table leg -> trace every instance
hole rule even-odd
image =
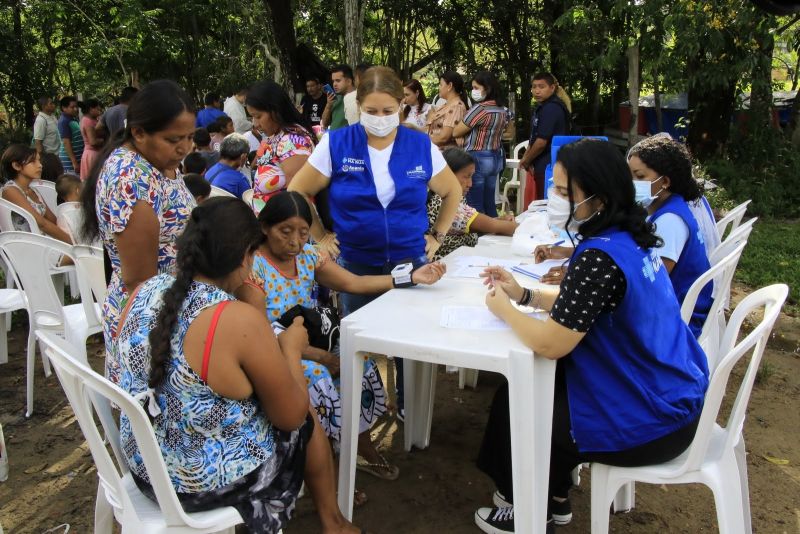
[[[546,522],[554,382],[555,362],[538,357],[532,358],[530,354],[511,354],[508,374],[510,410],[514,501],[520,505],[515,507],[515,531],[519,534],[537,534],[544,531]]]
[[[352,520],[353,506],[353,493],[355,485],[355,474],[361,398],[361,383],[364,353],[357,352],[354,337],[356,333],[343,324],[340,339],[340,366],[342,414],[339,467],[338,502],[341,511],[348,520]]]
[[[418,409],[419,403],[417,397],[417,387],[418,383],[416,374],[419,362],[406,358],[401,359],[403,363],[404,383],[405,418],[404,429],[404,447],[406,451],[411,451],[415,436],[414,427],[418,417]]]
[[[415,407],[415,420],[414,427],[413,445],[421,449],[427,449],[430,443],[430,437],[432,422],[438,365],[425,362],[418,362],[416,375],[419,380],[416,385],[418,403]]]

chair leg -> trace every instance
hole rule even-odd
[[[29,328],[29,333],[27,347],[27,406],[26,417],[31,417],[33,410],[34,377],[35,367],[35,361],[36,349],[35,338],[33,328]]]
[[[626,513],[631,511],[635,505],[635,483],[631,481],[620,487],[615,496],[613,501],[614,513]]]
[[[739,472],[741,500],[741,506],[744,522],[745,534],[752,534],[752,522],[749,495],[749,487],[747,469],[746,450],[743,435],[740,435],[738,444],[734,447],[734,452]]]
[[[114,520],[113,508],[112,507],[106,498],[102,485],[102,483],[98,482],[98,486],[95,509],[94,532],[96,534],[110,534],[113,532]]]
[[[6,323],[10,318],[10,313],[8,314],[0,314],[0,364],[4,364],[8,362],[8,357],[7,334]]]
[[[39,352],[41,356],[45,377],[48,378],[50,377],[52,373],[50,364],[49,359],[42,347],[39,343]],[[35,337],[33,333],[29,335],[31,335]]]
[[[716,507],[719,530],[720,534],[745,534],[746,530],[744,523],[744,513],[742,509],[742,490],[740,480],[740,474],[734,452],[723,453],[722,458],[712,472],[708,474],[707,483],[713,493]]]
[[[610,511],[609,508],[615,493],[616,489],[611,487],[610,473],[609,467],[601,464],[593,463],[591,467],[591,534],[608,534],[609,530]]]

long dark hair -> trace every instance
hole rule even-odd
[[[171,338],[176,325],[179,313],[195,276],[199,274],[212,279],[219,279],[236,270],[242,263],[246,255],[255,251],[264,239],[251,208],[238,198],[216,197],[206,201],[194,209],[183,233],[177,240],[177,274],[174,282],[163,296],[163,306],[160,310],[156,324],[149,334],[151,361],[149,387],[156,388],[163,381],[171,354]]]
[[[473,76],[473,81],[485,88],[486,92],[484,101],[495,101],[498,106],[503,106],[503,100],[500,85],[496,77],[492,72],[484,70],[485,71],[480,71]]]
[[[426,102],[426,96],[423,88],[420,82],[416,79],[411,79],[408,83],[404,85],[404,87],[417,94],[417,113],[421,113]],[[404,110],[404,114],[406,117],[410,113],[411,107],[410,105],[406,105]]]
[[[279,123],[282,128],[289,130],[296,130],[299,125],[309,137],[312,130],[311,125],[296,108],[286,92],[280,85],[273,81],[268,80],[256,83],[249,90],[246,97],[246,105],[265,112],[271,113],[275,121]]]
[[[469,107],[464,92],[464,82],[462,76],[458,72],[454,71],[446,71],[440,76],[440,80],[444,80],[447,84],[448,83],[452,84],[454,90],[458,95],[466,107]]]
[[[630,150],[628,157],[637,156],[645,165],[659,174],[669,177],[670,181],[669,192],[681,195],[687,201],[693,201],[699,199],[703,194],[701,186],[693,177],[690,153],[684,144],[664,136],[653,136],[640,142]]]
[[[567,224],[573,219],[573,212],[575,208],[573,183],[580,187],[587,197],[594,196],[603,202],[603,209],[579,226],[579,232],[584,239],[593,236],[611,227],[617,227],[630,233],[637,244],[645,248],[653,248],[661,245],[662,241],[655,233],[655,226],[647,220],[647,211],[635,201],[634,187],[630,175],[630,171],[623,156],[615,146],[609,142],[591,139],[585,139],[562,146],[558,153],[557,162],[562,165],[567,174],[568,191],[570,206],[570,213]]]
[[[35,160],[37,154],[36,149],[27,145],[18,143],[9,145],[5,150],[0,159],[0,181],[5,182],[9,180],[13,180],[18,176],[19,172],[13,166],[14,162],[23,166]]]
[[[307,201],[300,193],[293,191],[284,191],[274,195],[268,200],[258,216],[258,222],[263,226],[272,226],[283,222],[291,218],[296,216],[300,217],[310,225],[312,224],[312,213]]]
[[[187,93],[177,84],[170,80],[158,80],[149,83],[141,90],[135,93],[128,106],[126,120],[126,127],[109,140],[96,160],[84,185],[80,201],[82,205],[83,217],[82,235],[88,242],[96,239],[99,234],[99,223],[95,205],[98,179],[106,160],[112,152],[124,144],[132,141],[132,128],[140,128],[149,134],[164,130],[184,111],[194,113],[194,103]]]
[[[455,173],[470,165],[475,165],[475,160],[468,152],[458,147],[450,147],[442,151],[442,155],[451,171]]]

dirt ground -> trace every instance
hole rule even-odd
[[[373,430],[390,457],[401,469],[400,479],[389,483],[359,472],[356,485],[368,494],[369,502],[355,511],[355,522],[377,534],[395,533],[446,534],[479,532],[472,521],[475,508],[490,505],[493,484],[473,466],[492,396],[501,377],[482,372],[476,390],[458,390],[456,376],[439,369],[431,444],[427,450],[402,451],[402,425],[388,415]],[[0,368],[0,423],[3,427],[10,460],[10,478],[0,485],[0,523],[6,534],[64,532],[68,523],[70,533],[91,533],[97,477],[89,451],[55,375],[45,379],[40,364],[36,368],[35,413],[29,420],[25,418],[24,342],[27,331],[24,314],[16,317],[9,338],[10,362]],[[761,380],[754,389],[745,426],[754,532],[800,534],[800,387],[800,319],[783,316],[764,357]],[[630,534],[717,532],[717,525],[712,493],[702,486],[652,486],[638,483],[635,510],[611,517],[611,532]],[[589,532],[590,506],[589,473],[585,470],[581,485],[572,492],[574,520],[557,531],[566,534]],[[291,534],[319,532],[319,524],[309,497],[299,501],[297,516],[284,532]],[[101,346],[96,340],[89,356],[94,369],[102,369]]]

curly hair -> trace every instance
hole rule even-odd
[[[196,274],[201,274],[212,279],[219,279],[235,271],[242,263],[246,255],[255,251],[264,239],[256,218],[249,206],[238,198],[217,197],[208,200],[193,210],[184,232],[177,240],[177,273],[174,283],[163,295],[163,305],[159,313],[155,327],[150,332],[151,366],[149,378],[149,386],[156,389],[164,379],[172,352],[171,339],[178,320],[178,316]]]
[[[632,147],[628,155],[628,159],[634,156],[638,157],[646,166],[661,175],[666,176],[670,179],[670,185],[668,189],[671,193],[679,194],[687,201],[693,201],[699,199],[702,195],[702,187],[693,177],[692,170],[691,155],[684,144],[665,136],[651,136]]]

